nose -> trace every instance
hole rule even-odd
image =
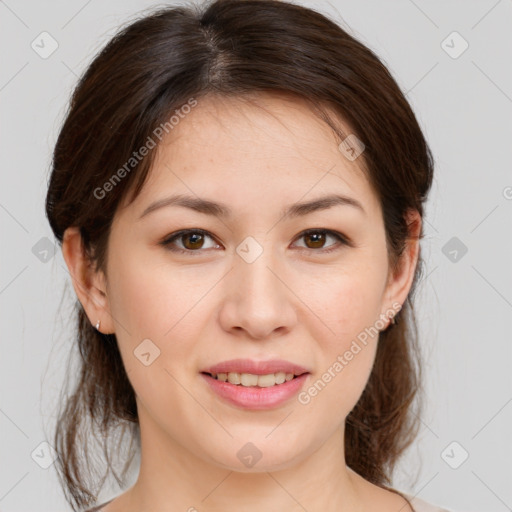
[[[256,260],[250,263],[235,254],[233,267],[226,277],[224,284],[224,298],[219,316],[220,323],[226,331],[239,334],[243,333],[252,339],[258,340],[271,338],[274,334],[282,335],[289,332],[297,322],[296,310],[294,304],[293,285],[287,282],[286,272],[282,268],[271,256],[271,250],[265,250]]]

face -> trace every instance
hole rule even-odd
[[[256,104],[233,99],[204,98],[185,116],[160,145],[148,180],[134,202],[118,208],[111,230],[106,271],[107,314],[101,316],[105,331],[115,331],[127,373],[136,393],[141,427],[207,462],[238,471],[252,471],[242,455],[259,455],[258,471],[291,467],[314,452],[330,437],[343,432],[345,418],[358,401],[371,371],[378,341],[377,329],[387,326],[387,312],[405,300],[412,271],[399,281],[388,281],[388,266],[383,219],[378,201],[361,169],[361,159],[350,161],[340,151],[332,130],[301,102],[276,95],[255,97]],[[213,379],[203,373],[220,363],[235,359],[247,359],[257,363],[281,359],[276,367],[243,367],[248,374],[305,373],[279,385],[247,388]],[[349,198],[300,208],[296,205],[313,202],[331,195]],[[180,203],[168,199],[177,194],[191,199]],[[222,203],[217,209],[199,201]],[[301,367],[293,372],[286,364]],[[228,373],[229,366],[217,372]]]

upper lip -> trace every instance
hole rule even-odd
[[[231,359],[233,360],[224,361],[202,370],[202,373],[209,373],[213,374],[222,373],[248,373],[258,375],[263,375],[280,372],[289,373],[299,375],[310,372],[300,365],[284,360],[273,359],[273,360],[260,361],[248,359]]]

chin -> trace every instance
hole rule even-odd
[[[268,432],[259,436],[254,436],[242,440],[234,438],[227,444],[221,447],[220,451],[215,450],[216,453],[210,453],[210,459],[215,465],[231,471],[243,473],[252,473],[271,472],[285,470],[295,466],[300,458],[299,449],[297,444],[283,445],[282,441],[274,442],[268,438],[264,439]],[[302,440],[300,449],[304,449],[304,443]]]

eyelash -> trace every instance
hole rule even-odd
[[[187,254],[200,253],[201,249],[194,250],[177,248],[170,245],[177,239],[188,234],[198,234],[214,238],[208,231],[197,228],[198,229],[188,229],[179,231],[168,236],[160,242],[160,245],[164,246],[166,249],[176,253]],[[311,234],[320,234],[322,233],[330,235],[337,239],[342,245],[352,247],[353,245],[349,239],[334,230],[314,228],[303,232],[297,237],[297,240]],[[299,248],[302,250],[318,252],[323,254],[330,253],[341,248],[338,244],[334,244],[326,249],[316,249],[304,247]]]

